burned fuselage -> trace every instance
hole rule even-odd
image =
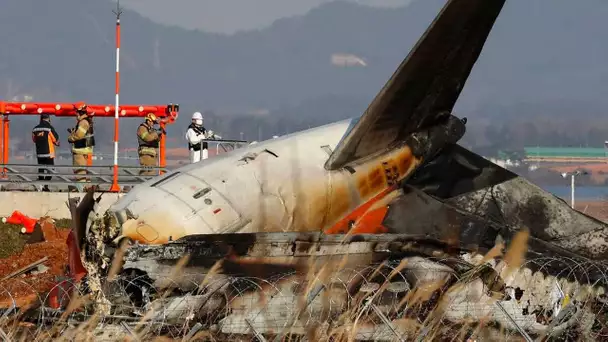
[[[389,202],[379,228],[387,234],[257,233],[191,235],[166,244],[150,245],[136,243],[128,248],[122,259],[119,291],[103,295],[120,302],[127,301],[143,310],[154,308],[168,320],[167,313],[160,308],[179,306],[171,318],[175,323],[196,313],[197,319],[220,323],[224,334],[248,334],[239,327],[248,319],[259,333],[271,333],[276,325],[292,324],[290,334],[305,334],[310,321],[288,317],[296,302],[311,290],[319,296],[306,301],[306,317],[322,316],[334,325],[340,322],[332,319],[362,304],[362,297],[372,301],[386,318],[393,322],[402,319],[431,322],[437,314],[441,321],[460,327],[468,322],[486,320],[511,331],[522,329],[531,336],[573,336],[597,338],[605,328],[607,271],[603,250],[606,239],[579,243],[580,237],[608,232],[607,225],[572,209],[567,204],[514,174],[456,145],[444,149],[399,186]],[[85,246],[86,265],[100,286],[110,269],[118,248],[108,240],[102,243],[97,232],[108,224],[90,214],[89,232]],[[508,271],[513,262],[504,251],[518,246],[513,237],[525,230],[529,236],[525,244],[525,262]],[[391,339],[388,326],[362,325],[366,327],[357,339]],[[433,288],[415,308],[405,310],[402,305],[416,296],[415,291]],[[274,298],[261,309],[245,305],[264,295]],[[312,278],[324,278],[323,284],[312,283],[307,290],[293,288],[297,284],[308,284]],[[323,296],[336,297],[327,317]],[[552,233],[551,226],[559,230],[573,232],[566,239]],[[174,270],[185,255],[188,259],[176,277]],[[161,289],[173,288],[173,296],[160,296]],[[281,300],[268,293],[278,289]],[[287,317],[276,322],[276,314]],[[355,221],[350,230],[358,229]],[[223,314],[214,316],[219,309]]]
[[[466,121],[450,114],[505,0],[450,0],[361,118],[324,126],[248,147],[173,171],[136,187],[106,212],[90,212],[85,232],[78,237],[87,274],[86,286],[103,302],[103,312],[124,315],[125,301],[140,310],[155,309],[168,320],[164,307],[180,307],[170,319],[203,322],[212,330],[226,334],[308,334],[311,327],[340,326],[351,329],[362,321],[357,339],[388,339],[397,321],[406,320],[408,328],[400,334],[415,336],[442,322],[451,322],[450,331],[485,319],[510,330],[537,336],[576,333],[589,339],[600,334],[605,325],[607,225],[569,208],[563,201],[456,144],[465,132]],[[370,325],[379,316],[384,330],[379,331]],[[112,274],[115,261],[119,263],[118,275]]]
[[[122,258],[115,260],[116,249],[106,249],[106,268],[95,262],[100,250],[85,245],[86,265],[96,279],[87,283],[100,285],[100,303],[112,303],[106,314],[129,315],[134,308],[168,324],[181,324],[186,318],[210,328],[217,324],[223,334],[251,334],[241,325],[249,319],[258,333],[275,335],[277,327],[286,327],[285,334],[305,335],[310,328],[324,324],[336,325],[353,324],[339,318],[364,310],[365,315],[360,322],[361,331],[356,340],[393,340],[389,326],[372,324],[376,319],[368,310],[377,310],[392,324],[406,320],[453,327],[444,334],[453,334],[472,322],[486,321],[513,332],[521,328],[531,336],[570,336],[597,337],[606,323],[606,265],[572,253],[556,245],[531,236],[525,242],[526,263],[513,266],[508,250],[517,249],[517,230],[466,212],[411,187],[393,202],[383,224],[394,233],[354,235],[307,233],[271,233],[213,234],[190,236],[162,245],[134,245],[127,248]],[[121,262],[121,270],[114,280],[103,284],[113,262]],[[420,217],[403,219],[403,205],[407,211],[421,209]],[[423,327],[401,332],[405,336],[417,336]],[[420,218],[427,215],[435,217],[435,222],[426,222]]]

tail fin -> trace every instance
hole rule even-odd
[[[446,113],[450,113],[467,79],[506,0],[449,0],[442,10],[397,70],[369,106],[361,118],[343,138],[326,163],[325,167],[330,170],[342,168],[346,164],[383,151],[403,141],[410,134],[435,122]]]

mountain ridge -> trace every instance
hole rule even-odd
[[[261,124],[266,137],[333,120],[360,115],[411,48],[443,5],[446,0],[418,0],[405,7],[388,9],[337,1],[320,6],[301,16],[280,19],[263,29],[227,35],[158,24],[133,11],[125,10],[122,17],[121,76],[121,103],[180,103],[182,111],[178,124],[170,129],[181,135],[192,111],[198,110],[207,112],[209,124],[218,127],[224,137],[236,137],[243,128],[237,115],[256,110],[270,112],[268,116],[251,121],[245,136],[256,138]],[[607,48],[600,43],[608,32],[608,26],[599,23],[608,13],[608,3],[592,0],[575,5],[565,0],[509,0],[506,4],[463,91],[455,112],[470,117],[472,126],[481,122],[499,125],[543,113],[549,113],[557,118],[598,117],[608,104],[603,92],[608,83]],[[5,0],[0,17],[0,37],[4,47],[0,51],[0,98],[10,99],[14,96],[33,95],[35,101],[83,101],[99,103],[114,103],[114,2],[94,0],[57,0],[51,3],[31,0]],[[331,65],[332,53],[353,53],[368,62],[366,67],[339,68]],[[120,137],[134,143],[132,131],[137,122],[125,121]],[[100,141],[111,141],[112,133],[103,122],[99,126]],[[283,122],[281,128],[273,126],[278,118]]]

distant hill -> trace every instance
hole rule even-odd
[[[259,133],[265,137],[360,114],[438,12],[446,0],[417,0],[405,8],[381,9],[341,1],[329,2],[302,16],[278,20],[266,29],[229,35],[212,34],[156,24],[132,11],[125,11],[122,17],[121,98],[124,103],[180,103],[183,109],[179,127],[171,128],[170,133],[180,137],[193,110],[209,111],[207,122],[228,137],[237,137],[241,131],[248,138],[257,139]],[[540,112],[562,117],[603,115],[608,99],[604,94],[608,80],[608,48],[603,43],[608,27],[604,22],[608,9],[608,2],[597,0],[578,2],[562,0],[508,0],[457,107],[458,114],[478,118],[472,122],[508,123],[508,118],[526,117]],[[0,98],[9,99],[15,96],[32,95],[36,101],[85,101],[101,103],[114,103],[114,30],[113,3],[105,0],[4,0],[0,17]],[[352,54],[362,58],[368,66],[344,68],[331,65],[331,55],[338,53]],[[133,133],[135,122],[128,122],[121,130],[123,137],[135,144]],[[244,119],[238,116],[254,110],[267,110],[267,116]],[[102,122],[99,141],[111,141],[111,130]],[[73,123],[61,121],[63,126]]]
[[[333,96],[339,101],[343,98],[362,98],[366,104],[386,80],[434,15],[431,10],[424,19],[418,14],[433,3],[440,9],[442,0],[428,0],[417,5],[395,10],[378,9],[345,2],[332,2],[311,11],[305,16],[279,20],[267,29],[228,36],[159,25],[131,11],[125,11],[122,16],[121,67],[121,99],[126,103],[154,103],[177,102],[182,105],[183,117],[188,117],[194,109],[212,109],[223,117],[229,113],[242,113],[255,109],[275,110]],[[0,52],[0,97],[10,98],[16,95],[31,94],[36,101],[82,100],[93,102],[112,103],[114,95],[114,22],[111,2],[99,0],[59,0],[41,3],[34,0],[6,0],[0,15],[0,38],[4,45]],[[331,56],[336,53],[354,54],[366,60],[367,67],[340,68],[331,64]],[[326,115],[311,113],[322,119]]]
[[[233,108],[270,107],[280,104],[295,104],[305,99],[328,94],[368,94],[382,85],[435,14],[427,8],[440,8],[442,0],[426,0],[418,5],[396,10],[378,9],[345,2],[331,2],[311,11],[305,16],[279,20],[267,29],[227,36],[163,26],[152,22],[131,11],[125,11],[122,17],[122,74],[125,99],[133,101],[148,101],[171,100],[190,105]],[[1,60],[7,76],[29,86],[47,87],[49,94],[66,94],[75,98],[111,99],[113,94],[114,60],[114,25],[111,2],[100,0],[58,0],[41,4],[34,0],[8,0],[10,11],[2,11],[0,18],[4,46]],[[362,56],[370,67],[346,69],[333,67],[330,62],[332,53],[350,53]],[[419,12],[429,12],[422,17]]]

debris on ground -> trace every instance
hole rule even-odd
[[[11,298],[17,301],[17,305],[22,305],[38,298],[40,294],[50,290],[56,283],[56,277],[64,275],[67,264],[67,248],[66,241],[69,230],[69,220],[54,220],[44,216],[39,221],[45,241],[39,243],[27,244],[28,236],[20,233],[21,225],[5,224],[0,225],[0,276],[0,280],[13,273],[46,257],[47,259],[33,270],[12,278],[0,281],[0,307],[9,306],[13,303]]]
[[[41,266],[44,267],[42,264],[49,259],[47,258],[49,257],[43,257],[43,258],[18,270],[6,276],[0,280],[0,282],[4,282],[5,281],[13,278],[22,274],[25,274],[29,272],[34,272],[34,269],[39,269]]]
[[[2,223],[7,223],[24,226],[20,229],[22,234],[29,234],[33,232],[36,224],[39,221],[26,215],[17,210],[15,210],[10,216],[2,218]]]
[[[33,275],[38,274],[42,274],[48,271],[50,268],[44,265],[40,264],[33,270],[31,272]]]

